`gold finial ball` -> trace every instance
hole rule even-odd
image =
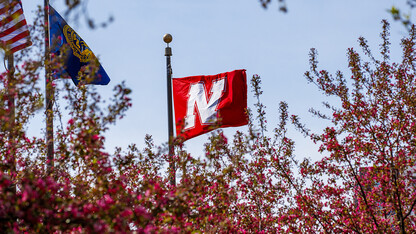
[[[165,34],[163,38],[164,42],[167,43],[168,43],[172,42],[172,35],[170,34]]]

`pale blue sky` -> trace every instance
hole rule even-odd
[[[167,141],[166,76],[163,35],[170,32],[173,36],[172,49],[173,77],[216,74],[237,69],[247,69],[248,80],[255,74],[259,74],[262,78],[264,94],[262,99],[267,108],[268,125],[271,131],[278,119],[277,109],[279,101],[287,101],[291,114],[298,114],[310,128],[319,131],[325,124],[320,119],[312,118],[307,109],[314,107],[322,109],[321,102],[328,99],[312,85],[308,84],[303,74],[308,68],[308,54],[311,47],[318,49],[321,68],[333,72],[339,69],[346,71],[347,65],[346,50],[351,47],[358,48],[357,40],[359,36],[367,37],[375,53],[380,43],[381,19],[392,19],[386,10],[398,1],[390,0],[287,0],[289,10],[288,14],[279,13],[277,3],[271,4],[268,10],[264,10],[257,0],[212,0],[208,1],[188,0],[127,0],[119,1],[101,0],[90,0],[88,6],[90,16],[98,21],[104,20],[111,14],[116,20],[107,27],[94,30],[89,29],[83,20],[80,24],[67,21],[87,43],[100,60],[111,79],[109,86],[98,87],[98,91],[108,96],[114,85],[124,80],[132,90],[133,106],[124,118],[106,134],[106,147],[111,153],[116,145],[124,147],[131,143],[137,143],[141,148],[145,134],[152,134],[157,146]],[[310,153],[317,148],[297,132],[291,130],[290,134],[297,142],[297,157],[320,157],[317,153]],[[392,23],[392,51],[395,58],[400,59],[400,38],[407,33],[403,27],[397,23]],[[201,136],[186,142],[186,146],[192,152],[200,156],[207,136]],[[27,20],[31,25],[36,4],[43,4],[44,1],[22,0]],[[40,111],[29,130],[32,135],[39,135],[44,125]],[[57,11],[63,13],[62,0],[50,1]],[[226,129],[225,134],[231,137],[238,128],[245,131],[246,127]],[[253,108],[254,98],[250,91],[248,100],[249,106]]]

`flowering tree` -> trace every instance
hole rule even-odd
[[[350,84],[341,72],[331,75],[325,70],[317,71],[316,51],[312,49],[310,55],[311,70],[305,73],[306,77],[327,95],[337,97],[340,101],[341,107],[325,104],[332,112],[332,116],[327,116],[318,111],[312,111],[318,116],[332,121],[333,126],[325,129],[323,134],[312,134],[299,123],[299,119],[295,116],[291,119],[299,128],[313,140],[321,145],[320,152],[329,152],[328,156],[314,163],[304,161],[301,168],[301,175],[309,179],[310,185],[297,198],[301,219],[312,220],[313,229],[323,231],[334,230],[338,232],[377,233],[408,233],[416,229],[415,205],[416,207],[415,168],[415,114],[415,53],[416,31],[414,26],[408,38],[402,39],[403,59],[399,64],[390,62],[389,24],[384,20],[383,25],[381,52],[381,60],[376,59],[363,37],[359,39],[362,48],[369,61],[364,61],[354,49],[348,49],[349,66],[352,74]]]
[[[288,232],[299,233],[332,232],[361,233],[398,232],[405,233],[415,229],[415,131],[414,77],[415,71],[414,49],[416,40],[416,29],[412,30],[409,38],[403,40],[404,55],[402,63],[390,63],[389,56],[388,24],[384,21],[382,53],[382,60],[376,60],[370,51],[365,40],[360,38],[361,45],[370,61],[365,63],[352,48],[348,52],[353,84],[349,84],[340,71],[333,77],[325,71],[317,71],[316,50],[311,50],[311,71],[306,73],[306,77],[326,94],[338,97],[342,103],[340,107],[327,105],[333,115],[327,116],[318,111],[312,111],[319,117],[331,120],[333,124],[321,134],[310,133],[295,115],[291,117],[292,122],[315,142],[321,145],[320,151],[329,155],[313,163],[306,159],[298,162],[294,155],[294,141],[287,137],[288,105],[282,101],[279,106],[279,125],[269,134],[264,106],[260,100],[262,92],[260,76],[254,75],[251,81],[252,91],[257,100],[254,111],[248,110],[250,119],[247,132],[238,132],[231,138],[227,138],[220,129],[212,133],[205,147],[205,156],[201,158],[192,157],[177,141],[174,159],[168,158],[166,146],[154,146],[151,136],[145,136],[146,147],[140,151],[135,144],[125,149],[118,148],[112,153],[105,151],[103,133],[124,116],[131,105],[130,90],[123,83],[116,85],[110,102],[104,102],[94,87],[82,83],[76,88],[71,82],[55,81],[66,85],[55,85],[55,96],[58,101],[54,106],[56,128],[54,160],[52,164],[47,160],[45,139],[26,136],[26,130],[33,115],[42,110],[43,96],[40,92],[40,74],[45,65],[52,69],[62,67],[64,57],[60,56],[43,57],[42,21],[35,21],[32,34],[34,45],[17,57],[17,66],[0,76],[1,93],[0,118],[0,229],[9,232],[170,232],[256,232],[265,233]],[[172,159],[177,168],[178,184],[171,187],[166,169]],[[69,115],[67,123],[62,123],[63,115]],[[15,112],[12,107],[11,96],[15,99]],[[84,74],[86,79],[91,79],[90,74]]]

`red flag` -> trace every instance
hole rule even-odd
[[[245,125],[249,122],[246,111],[247,105],[247,83],[245,70],[235,70],[235,71],[206,76],[196,76],[181,78],[173,78],[172,81],[174,102],[176,129],[177,137],[181,137],[186,140],[205,133],[220,127],[232,127]]]
[[[0,46],[5,49],[13,53],[25,48],[31,45],[30,37],[28,27],[25,18],[23,14],[23,10],[20,1],[16,0],[5,0],[0,2]]]

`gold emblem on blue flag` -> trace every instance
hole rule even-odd
[[[91,50],[85,42],[72,28],[67,25],[65,25],[63,29],[64,35],[68,43],[72,49],[73,55],[79,58],[81,62],[85,63],[90,61],[94,56],[93,52]]]
[[[49,19],[50,27],[49,40],[52,46],[50,51],[53,53],[60,54],[62,53],[61,49],[64,45],[68,45],[64,65],[61,69],[58,70],[52,75],[56,78],[66,72],[71,78],[76,86],[82,80],[89,84],[107,85],[110,81],[110,79],[105,71],[92,51],[86,43],[66,22],[55,10],[54,8],[49,5]],[[92,80],[83,80],[87,76],[92,77]]]

